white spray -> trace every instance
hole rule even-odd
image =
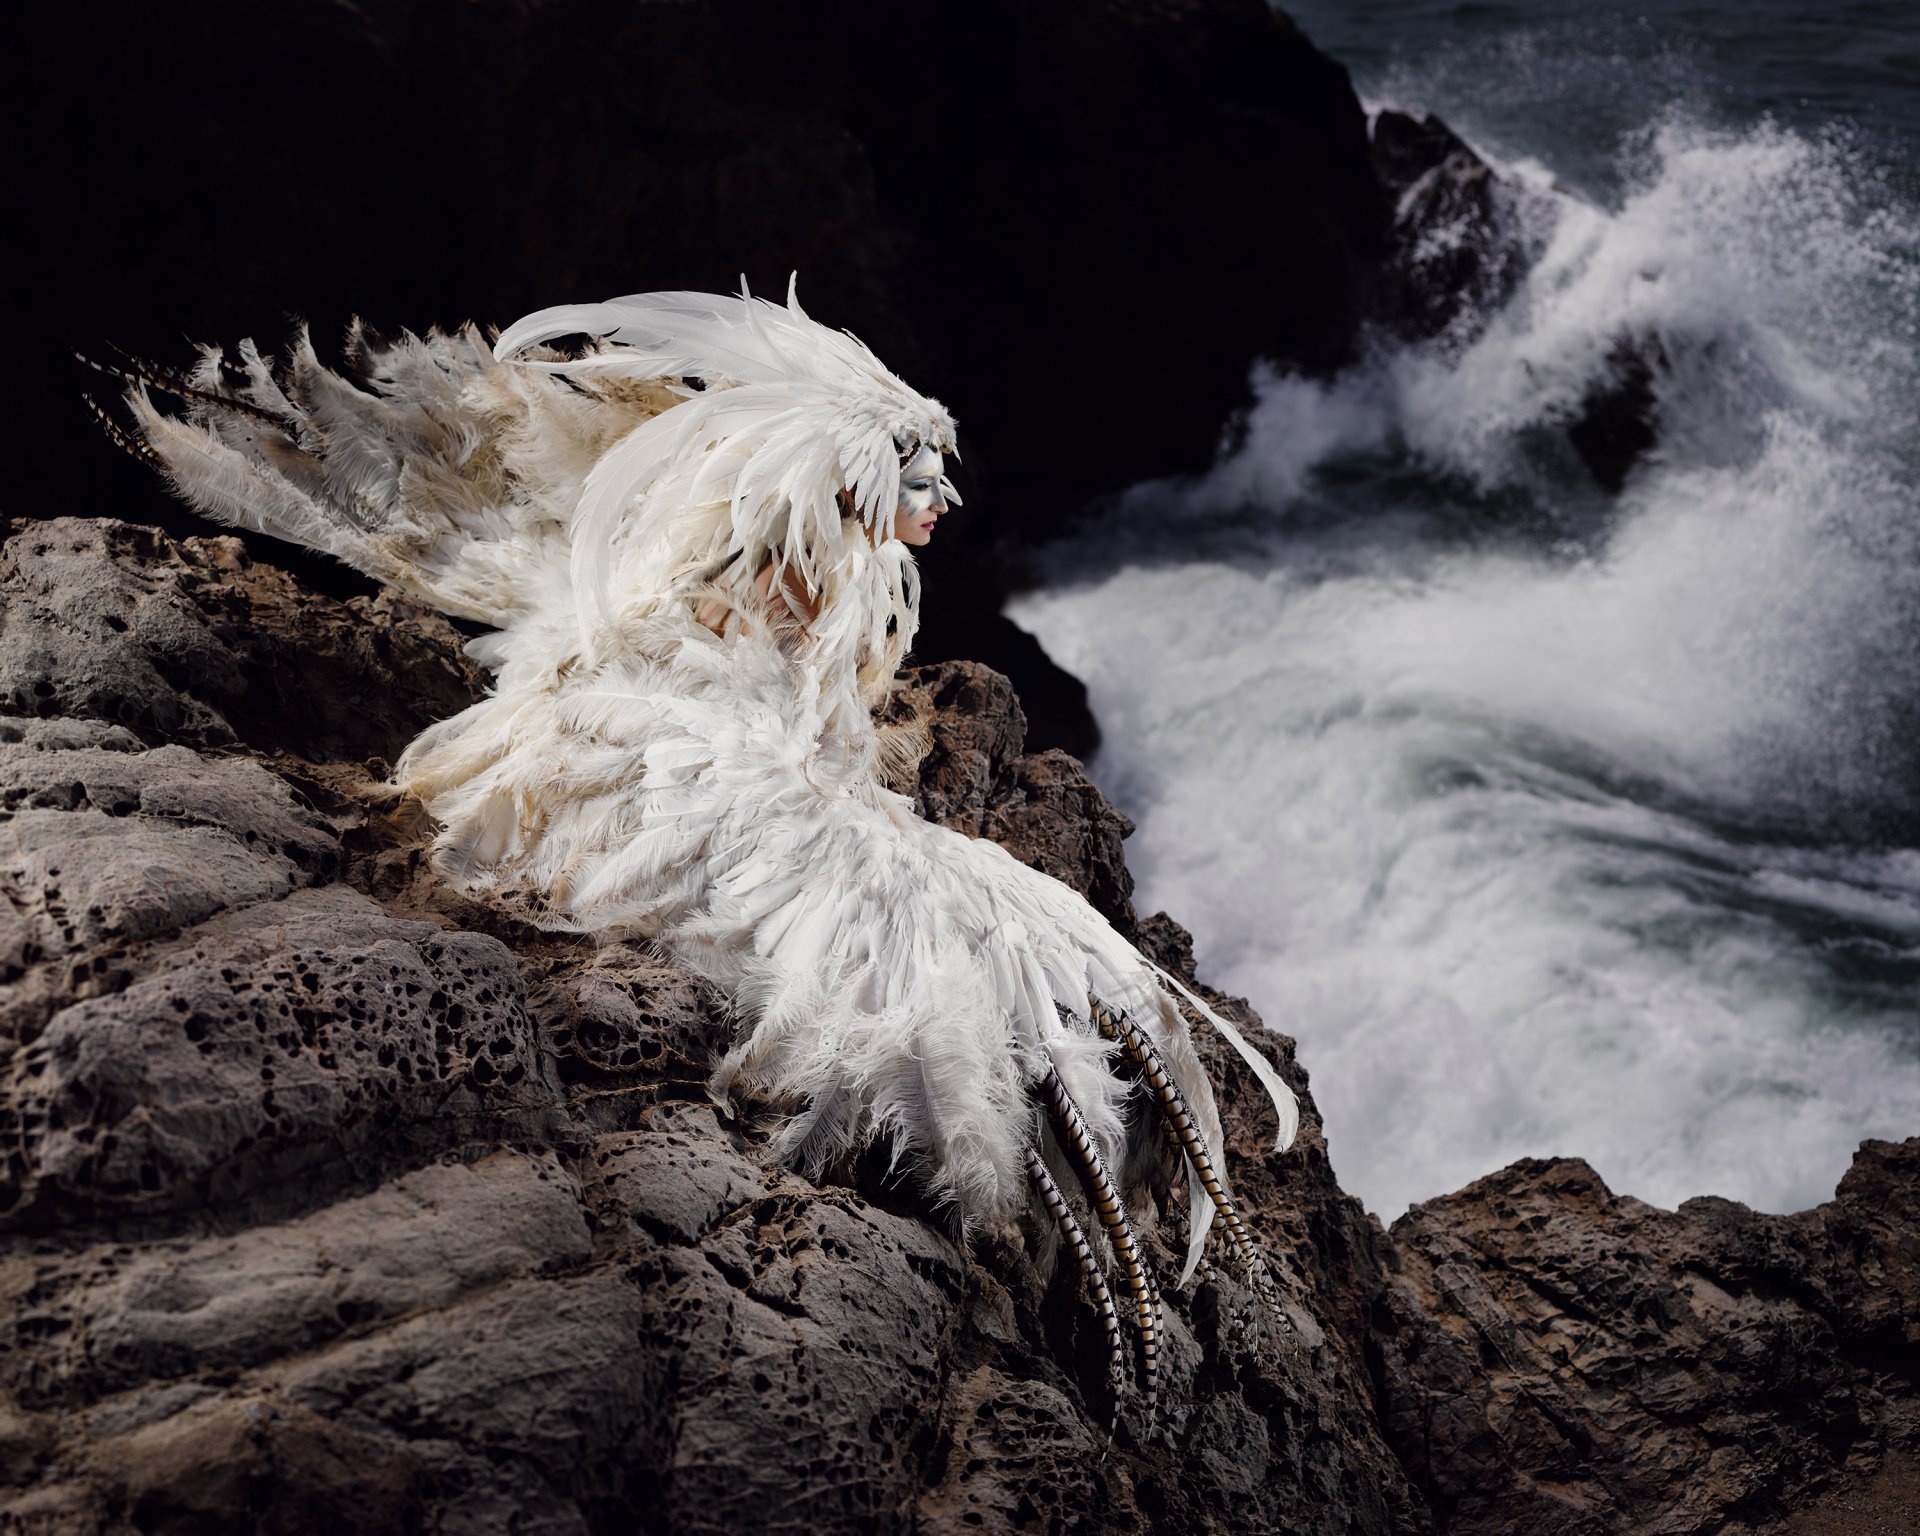
[[[1914,230],[1841,149],[1770,127],[1730,136],[1671,121],[1645,136],[1623,205],[1607,212],[1555,192],[1528,166],[1543,252],[1522,290],[1472,342],[1388,352],[1330,385],[1264,375],[1243,446],[1201,482],[1141,487],[1091,527],[1057,566],[1062,582],[1010,610],[1090,686],[1107,742],[1094,770],[1140,825],[1129,851],[1145,909],[1163,906],[1194,927],[1205,972],[1300,1040],[1342,1180],[1385,1215],[1526,1155],[1584,1155],[1615,1188],[1665,1205],[1704,1192],[1787,1210],[1825,1199],[1861,1137],[1920,1131],[1920,854],[1886,842],[1914,806],[1920,622],[1916,521]],[[1561,430],[1624,337],[1659,346],[1660,447],[1614,504],[1570,484]]]

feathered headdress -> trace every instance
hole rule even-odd
[[[714,565],[727,561],[749,581],[766,562],[796,572],[811,593],[830,587],[849,545],[842,496],[869,540],[893,515],[899,499],[902,463],[919,445],[953,453],[955,424],[943,405],[912,390],[851,333],[829,329],[805,315],[791,283],[785,306],[751,296],[744,282],[738,296],[668,291],[541,310],[511,325],[496,342],[496,358],[598,387],[613,379],[681,381],[682,403],[638,427],[600,459],[585,482],[573,522],[575,595],[605,616],[618,606],[614,593],[656,593],[690,570],[725,581]],[[521,358],[528,349],[575,334],[610,342],[570,359]]]

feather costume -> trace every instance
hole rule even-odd
[[[1184,1285],[1217,1209],[1239,1258],[1271,1300],[1259,1259],[1221,1183],[1219,1120],[1181,1008],[1219,1028],[1273,1095],[1284,1148],[1298,1123],[1293,1095],[1236,1031],[1121,938],[1078,894],[987,842],[927,823],[885,784],[874,717],[917,626],[918,579],[909,549],[890,534],[904,457],[953,448],[953,419],[890,373],[855,337],[743,293],[660,293],[540,311],[509,328],[491,349],[473,328],[383,342],[349,333],[350,377],[321,366],[304,334],[277,366],[243,342],[235,362],[208,348],[191,375],[137,368],[129,398],[142,436],[126,444],[161,465],[185,499],[216,518],[323,550],[445,612],[491,627],[471,649],[497,674],[490,696],[415,740],[395,773],[437,821],[436,865],[459,888],[496,893],[556,928],[653,941],[735,999],[742,1029],[714,1082],[762,1087],[799,1107],[774,1140],[778,1154],[811,1171],[882,1135],[968,1223],[1002,1221],[1038,1198],[1078,1253],[1117,1342],[1113,1300],[1053,1174],[1081,1185],[1119,1268],[1151,1395],[1160,1300],[1118,1193],[1131,1174],[1126,1106],[1137,1077],[1187,1171],[1191,1219]],[[156,409],[153,389],[185,400],[184,420]]]

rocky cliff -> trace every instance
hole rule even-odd
[[[1124,1402],[1112,1440],[1098,1323],[1036,1231],[987,1234],[970,1252],[876,1159],[817,1187],[763,1163],[764,1112],[709,1102],[706,1066],[728,1032],[718,998],[644,950],[540,933],[438,887],[421,861],[421,827],[374,788],[399,745],[478,686],[451,626],[389,597],[326,597],[221,538],[181,541],[111,520],[16,523],[0,555],[0,1034],[4,1043],[0,1529],[25,1533],[976,1531],[1740,1532],[1905,1529],[1920,1431],[1920,1142],[1867,1145],[1830,1205],[1785,1218],[1705,1199],[1668,1213],[1612,1197],[1580,1163],[1521,1163],[1382,1229],[1333,1180],[1306,1076],[1284,1036],[1255,1031],[1306,1106],[1296,1149],[1269,1156],[1270,1113],[1233,1058],[1203,1041],[1222,1094],[1234,1185],[1272,1253],[1293,1334],[1263,1332],[1235,1278],[1214,1273],[1169,1303],[1169,1383],[1156,1421]],[[1121,849],[1127,826],[1063,752],[1025,753],[1019,703],[996,673],[954,662],[913,674],[936,739],[917,788],[924,813],[1072,882],[1168,965],[1192,975],[1185,935],[1164,915],[1137,921]],[[1156,1237],[1163,1272],[1175,1267],[1177,1214]]]

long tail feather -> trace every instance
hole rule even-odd
[[[1110,1350],[1110,1382],[1113,1395],[1113,1415],[1117,1417],[1120,1398],[1125,1386],[1125,1351],[1118,1313],[1100,1265],[1083,1230],[1037,1148],[1027,1148],[1026,1165],[1032,1183],[1065,1242],[1074,1253],[1089,1292],[1107,1332]],[[1111,1418],[1108,1427],[1110,1437],[1114,1426]]]
[[[1188,1161],[1189,1177],[1197,1180],[1212,1203],[1227,1234],[1239,1266],[1272,1316],[1285,1320],[1262,1255],[1221,1180],[1212,1154],[1196,1126],[1183,1096],[1150,1039],[1127,1014],[1092,997],[1089,1002],[1092,1019],[1103,1036],[1119,1044],[1140,1069],[1171,1140]]]
[[[244,399],[200,387],[179,371],[137,358],[130,358],[130,368],[105,363],[75,351],[74,356],[90,368],[134,386],[146,386],[195,404],[249,418],[273,426],[292,437],[297,434],[299,424],[290,418],[260,407]]]
[[[166,464],[144,439],[134,437],[123,428],[102,405],[91,396],[83,394],[81,398],[87,410],[108,440],[131,457],[162,473],[166,471]]]
[[[1221,1035],[1242,1059],[1266,1091],[1276,1110],[1277,1127],[1274,1150],[1284,1152],[1298,1133],[1299,1117],[1297,1099],[1266,1057],[1255,1050],[1232,1022],[1210,1006],[1176,976],[1162,967],[1154,966],[1155,975],[1193,1014],[1202,1019]]]
[[[1160,1351],[1162,1338],[1160,1310],[1157,1297],[1124,1206],[1082,1114],[1051,1063],[1038,1088],[1060,1144],[1080,1177],[1094,1212],[1100,1222],[1126,1280],[1142,1356],[1142,1377],[1149,1416],[1157,1405]]]

